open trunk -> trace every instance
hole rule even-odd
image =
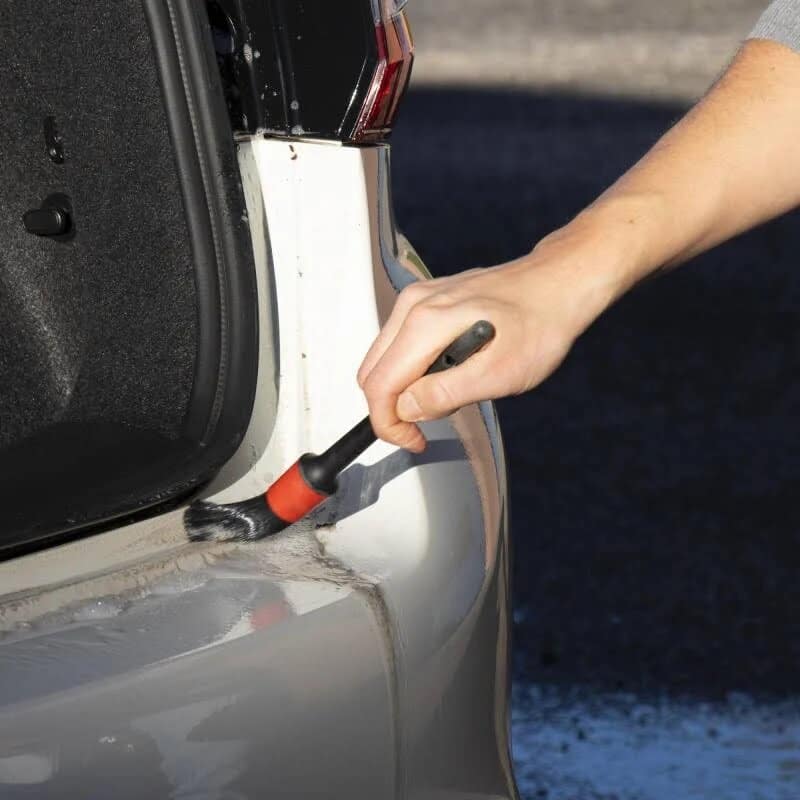
[[[0,61],[4,113],[0,117],[0,342],[0,550],[25,546],[175,498],[210,477],[235,450],[249,421],[256,378],[258,332],[252,250],[231,132],[203,2],[192,0],[124,0],[65,3],[60,0],[28,0],[6,4],[0,23],[3,44]]]

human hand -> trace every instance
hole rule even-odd
[[[593,249],[575,246],[570,235],[557,234],[544,241],[527,257],[493,268],[472,270],[449,277],[414,283],[401,292],[392,313],[364,359],[357,378],[367,397],[374,431],[382,439],[418,453],[425,448],[425,439],[415,423],[439,418],[473,402],[522,393],[537,386],[559,366],[575,339],[618,294],[616,282],[604,280],[591,262]],[[496,338],[462,365],[425,377],[426,370],[444,348],[478,320],[487,320],[496,327]]]

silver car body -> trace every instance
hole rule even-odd
[[[504,461],[494,410],[487,404],[463,409],[448,420],[424,426],[430,447],[419,457],[377,443],[343,477],[340,492],[312,519],[255,545],[187,543],[179,510],[0,563],[0,798],[170,798],[514,798],[508,735],[509,642],[508,555]],[[303,451],[323,449],[367,410],[353,377],[364,351],[388,313],[397,289],[424,274],[421,262],[393,226],[388,148],[252,138],[238,145],[258,273],[262,347],[256,409],[243,446],[204,495],[220,501],[240,499],[260,491]]]

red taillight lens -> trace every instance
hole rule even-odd
[[[376,31],[378,54],[378,61],[368,93],[360,113],[354,136],[355,141],[364,141],[387,135],[393,125],[401,100],[409,81],[413,59],[413,41],[404,12],[377,24]]]

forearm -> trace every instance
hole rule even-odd
[[[381,438],[418,451],[425,443],[415,423],[438,417],[475,400],[496,398],[533,389],[557,368],[577,337],[612,303],[638,281],[662,267],[681,262],[741,232],[800,204],[800,54],[770,41],[750,41],[710,93],[635,166],[569,224],[542,240],[529,255],[510,263],[410,285],[401,294],[390,316],[366,357],[357,376],[369,403],[373,428]],[[465,364],[433,376],[422,375],[437,353],[478,319],[490,320],[498,331],[495,341]]]
[[[603,264],[609,274],[605,277],[617,295],[660,267],[675,265],[800,204],[800,55],[779,44],[767,41],[748,41],[730,68],[705,98],[654,146],[646,156],[569,225],[547,240],[569,239],[573,249],[580,240],[590,251],[599,246],[604,252]]]

